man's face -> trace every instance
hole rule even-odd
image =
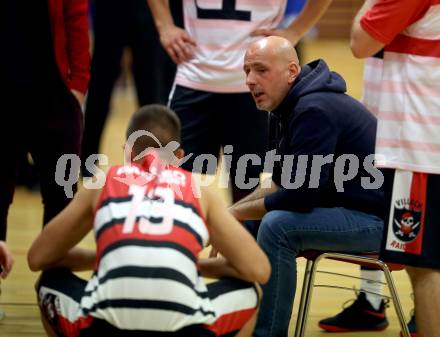
[[[258,109],[268,111],[273,111],[282,101],[286,95],[293,81],[291,72],[289,68],[289,64],[278,59],[274,55],[261,52],[261,50],[249,49],[245,55],[244,64],[244,70],[246,74],[246,84],[249,88],[254,99]]]

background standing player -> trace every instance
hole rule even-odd
[[[377,116],[379,121],[376,143],[377,166],[389,169],[390,179],[385,180],[388,205],[385,235],[382,256],[385,261],[406,264],[414,290],[418,334],[423,337],[440,336],[440,322],[437,317],[440,310],[440,246],[437,241],[440,236],[438,197],[440,189],[440,129],[439,122],[440,102],[437,87],[440,77],[439,63],[440,57],[440,3],[434,0],[413,1],[381,0],[372,0],[366,2],[354,20],[351,37],[351,46],[354,56],[361,58],[371,56],[384,48],[382,79],[380,83],[380,96]]]
[[[258,178],[262,171],[265,151],[267,150],[267,129],[268,117],[267,113],[256,109],[245,83],[242,67],[242,58],[248,45],[255,40],[254,36],[279,34],[287,38],[295,45],[298,41],[321,17],[332,0],[322,0],[308,1],[304,9],[287,29],[276,30],[285,12],[286,0],[270,1],[265,0],[245,1],[225,0],[219,1],[183,0],[184,20],[185,30],[176,26],[170,13],[168,0],[148,0],[153,14],[163,47],[178,65],[174,89],[170,96],[170,106],[178,115],[182,123],[182,144],[186,154],[193,153],[192,159],[201,154],[218,156],[222,147],[225,154],[231,155],[230,168],[234,203],[251,192],[251,187],[237,186],[235,178],[238,159],[244,154],[257,154],[262,158],[261,163],[253,163],[247,167],[247,178]],[[182,166],[188,170],[213,174],[215,169],[204,167],[193,167],[194,162],[190,159]]]

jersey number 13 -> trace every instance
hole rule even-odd
[[[138,219],[139,216],[138,225],[139,232],[143,234],[158,235],[165,235],[170,233],[173,228],[173,217],[171,214],[172,207],[174,204],[174,195],[172,190],[170,189],[158,187],[154,189],[154,195],[150,195],[146,196],[146,186],[141,186],[131,185],[128,192],[133,196],[130,209],[123,226],[122,231],[125,234],[133,233],[137,217]],[[160,221],[156,222],[151,222],[149,216],[154,214],[161,215]],[[140,207],[144,207],[146,208],[140,211]],[[157,198],[162,200],[153,200]]]

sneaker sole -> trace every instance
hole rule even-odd
[[[388,323],[382,326],[378,326],[378,327],[367,329],[345,328],[318,323],[319,327],[324,330],[328,332],[351,332],[370,331],[381,331],[385,330],[388,326],[389,325]],[[418,337],[416,336],[411,336],[414,337]]]

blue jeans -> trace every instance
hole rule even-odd
[[[262,286],[263,292],[263,298],[259,312],[258,321],[254,333],[254,337],[287,337],[289,323],[291,316],[296,287],[296,258],[301,251],[313,249],[329,251],[350,252],[372,252],[379,251],[381,242],[383,227],[383,220],[376,216],[343,208],[316,208],[308,213],[299,213],[287,211],[271,211],[263,217],[258,234],[258,242],[269,258],[272,268],[272,272],[269,282]]]

